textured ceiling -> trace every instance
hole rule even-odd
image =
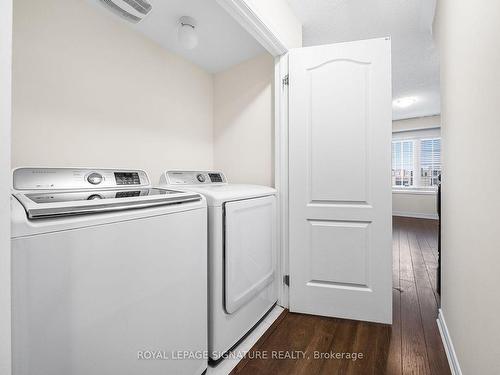
[[[390,35],[392,39],[392,59],[393,99],[410,96],[417,99],[416,103],[404,109],[393,108],[393,119],[399,119],[440,114],[439,75],[439,64],[438,55],[432,39],[432,24],[436,0],[288,0],[294,12],[303,24],[303,45],[309,46],[346,41],[365,39]]]
[[[137,25],[125,22],[159,44],[166,49],[187,59],[211,73],[217,73],[265,52],[264,48],[245,30],[214,0],[148,0],[152,5],[152,12]],[[189,16],[194,18],[197,23],[196,29],[199,40],[198,46],[190,51],[181,47],[177,40],[177,22],[181,16]],[[107,9],[98,4],[99,0],[90,0],[105,12]]]

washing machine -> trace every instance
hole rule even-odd
[[[211,171],[167,171],[160,177],[160,186],[171,188],[180,188],[202,194],[207,199],[208,211],[208,294],[209,298],[208,323],[208,352],[211,360],[217,362],[224,358],[225,354],[239,343],[277,302],[278,287],[276,270],[277,254],[276,189],[264,186],[237,184],[229,184],[223,172]]]
[[[152,188],[147,174],[140,170],[45,168],[20,168],[13,171],[12,220],[12,298],[13,372],[17,375],[162,374],[199,375],[207,368],[207,324],[206,320],[207,298],[207,214],[206,201],[200,194],[169,189]]]

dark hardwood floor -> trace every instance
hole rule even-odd
[[[439,296],[436,292],[437,244],[437,222],[430,220],[414,219],[395,217],[393,221],[393,326],[386,325],[284,312],[280,317],[232,372],[232,374],[283,374],[324,375],[347,374],[433,374],[442,375],[451,374],[436,322]],[[363,359],[314,359],[315,353],[363,353]],[[277,359],[281,351],[298,351],[298,358]]]

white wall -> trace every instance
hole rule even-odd
[[[424,192],[411,192],[393,191],[392,198],[393,216],[399,216],[430,219],[438,219],[437,210],[437,198],[436,193]]]
[[[244,0],[245,3],[257,14],[270,30],[272,30],[284,44],[288,49],[302,47],[302,24],[295,15],[286,0]]]
[[[500,166],[500,128],[499,124],[500,82],[500,24],[497,19],[500,14],[500,0],[473,2],[466,0],[439,0],[436,23],[441,60],[443,169],[442,232],[442,309],[456,354],[463,374],[469,375],[478,374],[487,375],[500,374],[500,321],[498,317],[500,309],[499,289],[500,281],[500,248],[498,237],[500,226]]]
[[[273,93],[272,86],[274,71],[274,59],[267,53],[214,76],[214,167],[225,172],[229,180],[234,183],[247,183],[269,185],[273,185],[273,131]]]
[[[0,374],[11,374],[11,320],[10,247],[10,155],[11,109],[11,78],[12,4],[12,0],[0,0]]]
[[[441,118],[438,114],[437,116],[420,117],[393,121],[392,125],[393,127],[393,132],[411,131],[428,129],[435,128],[439,128],[441,125]]]
[[[32,165],[55,166],[89,166],[143,168],[147,170],[155,183],[164,169],[171,168],[196,169],[213,168],[213,85],[212,76],[193,64],[166,51],[131,28],[125,22],[81,0],[15,0],[14,5],[13,137],[12,166]]]
[[[392,197],[393,209],[393,215],[432,219],[437,219],[437,198],[436,193],[422,192],[415,192],[393,191]],[[409,138],[417,136],[440,136],[440,131],[439,129],[441,121],[440,116],[424,117],[393,121],[393,138]]]

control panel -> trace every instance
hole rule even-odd
[[[141,180],[138,172],[114,172],[115,180],[117,185],[139,185],[141,184]]]
[[[161,184],[184,185],[201,185],[218,184],[222,184],[227,183],[226,177],[222,172],[214,171],[166,171],[162,176],[160,182]]]
[[[13,187],[17,190],[79,190],[131,187],[146,187],[150,186],[150,181],[146,173],[141,170],[86,169],[88,168],[77,169],[67,168],[19,168],[13,171]]]

